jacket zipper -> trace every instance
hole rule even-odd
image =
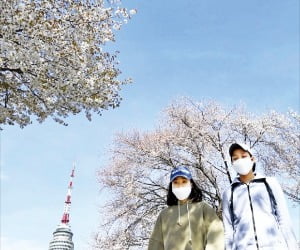
[[[248,183],[247,185],[248,195],[250,203],[250,206],[252,214],[253,227],[254,231],[255,238],[257,249],[259,250],[258,240],[257,235],[255,222],[252,203],[250,192],[250,187]]]

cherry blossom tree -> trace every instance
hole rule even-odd
[[[195,102],[186,98],[175,102],[166,109],[159,125],[154,131],[143,132],[135,131],[116,135],[111,152],[111,158],[108,164],[99,171],[99,182],[101,186],[111,197],[100,210],[104,219],[98,234],[95,235],[95,248],[104,249],[110,241],[115,243],[110,249],[145,249],[159,211],[166,206],[166,196],[170,170],[176,166],[185,165],[190,168],[196,181],[204,194],[204,198],[217,212],[221,217],[221,197],[225,188],[229,186],[235,175],[230,166],[231,162],[228,155],[228,148],[230,144],[237,141],[247,143],[253,149],[257,162],[258,171],[264,172],[268,175],[277,176],[287,196],[295,202],[300,204],[300,159],[298,153],[300,149],[299,134],[300,115],[292,111],[284,114],[273,111],[264,114],[256,115],[247,112],[245,107],[238,107],[226,108],[214,101]]]
[[[84,110],[86,116],[90,121],[92,112],[100,114],[105,109],[118,107],[120,101],[119,91],[122,84],[128,83],[131,79],[118,80],[120,72],[116,58],[118,52],[110,52],[103,49],[106,43],[114,40],[114,31],[120,29],[123,23],[127,22],[135,12],[135,10],[128,10],[122,7],[119,0],[20,0],[0,1],[0,124],[18,125],[24,127],[32,122],[32,118],[36,117],[39,122],[43,122],[48,117],[52,117],[55,121],[65,124],[64,119],[70,114],[77,114]]]

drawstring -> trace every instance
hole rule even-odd
[[[178,213],[179,215],[177,224],[180,226],[181,226],[181,220],[180,207],[180,202],[178,199]]]
[[[188,204],[187,202],[187,211],[188,215],[189,229],[190,239],[189,240],[192,245],[192,243],[191,228],[190,220],[190,216]]]
[[[189,241],[191,245],[192,243],[192,233],[190,219],[190,214],[188,202],[186,203],[187,209],[188,218],[189,228]],[[180,203],[178,200],[178,221],[177,223],[180,227],[181,225],[181,214],[180,207]]]

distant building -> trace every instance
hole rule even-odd
[[[49,250],[74,250],[74,244],[72,240],[73,234],[71,230],[71,228],[69,224],[69,218],[71,202],[71,192],[73,184],[72,180],[73,180],[75,168],[74,166],[70,176],[71,177],[68,188],[67,196],[65,201],[64,212],[62,217],[61,222],[53,233],[53,239],[50,243],[49,246]]]

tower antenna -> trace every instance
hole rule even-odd
[[[70,179],[67,192],[64,208],[63,217],[62,215],[61,223],[66,224],[68,224],[70,220],[70,213],[71,201],[71,197],[73,185],[73,179],[75,175],[74,176],[75,170],[75,162],[73,165],[73,168],[71,172]]]

